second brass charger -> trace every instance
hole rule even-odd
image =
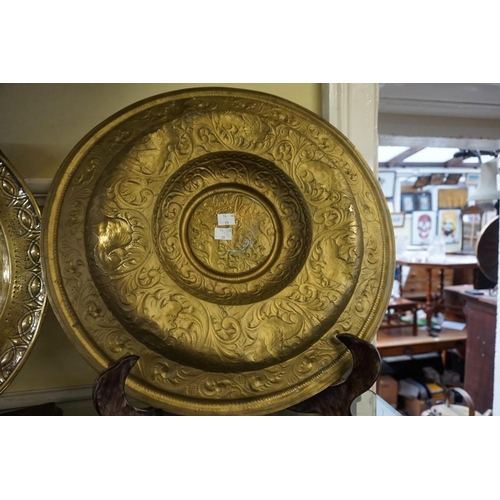
[[[38,337],[47,302],[47,296],[42,274],[40,248],[41,226],[40,210],[33,195],[24,180],[4,154],[0,150],[0,394],[4,391],[15,378],[28,358]]]
[[[130,106],[99,125],[76,146],[58,171],[45,211],[43,246],[50,296],[59,319],[80,352],[99,372],[126,354],[139,354],[140,360],[128,382],[129,393],[144,402],[180,414],[264,414],[284,409],[339,381],[349,370],[350,360],[336,333],[352,333],[371,341],[383,317],[391,291],[394,266],[394,246],[389,212],[376,178],[352,144],[339,131],[306,109],[272,95],[235,89],[204,88],[158,95]],[[220,225],[219,216],[234,216],[234,223]]]

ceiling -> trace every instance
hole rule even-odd
[[[485,163],[495,158],[495,153],[499,153],[500,149],[496,151],[468,150],[454,148],[436,147],[417,147],[395,146],[379,146],[378,155],[379,168],[402,168],[406,167],[415,168],[457,168],[461,167],[469,169],[479,167],[481,163]]]
[[[380,113],[403,114],[433,116],[484,119],[500,119],[500,83],[381,83],[380,88]]]
[[[379,112],[379,168],[401,168],[408,167],[427,168],[476,168],[495,157],[496,153],[500,152],[500,84],[496,83],[381,83],[380,87]]]

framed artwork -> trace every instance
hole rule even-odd
[[[469,254],[475,254],[476,245],[481,231],[481,225],[482,213],[479,211],[475,213],[462,213],[462,252]]]
[[[405,213],[403,212],[399,212],[401,213],[391,213],[391,218],[393,226],[394,227],[404,227],[405,217]]]
[[[420,211],[431,211],[432,209],[432,197],[431,192],[425,191],[427,192],[423,192],[416,195],[416,209]]]
[[[467,204],[468,190],[467,188],[450,189],[443,188],[438,190],[438,209],[452,208],[461,209]]]
[[[478,186],[480,181],[480,172],[475,172],[471,173],[467,173],[466,178],[466,185],[473,186]]]
[[[393,198],[394,196],[395,185],[396,177],[396,172],[390,172],[378,171],[378,179],[383,191],[385,198]]]
[[[415,194],[413,193],[402,193],[401,196],[401,211],[407,213],[412,213],[415,209],[416,211],[415,200]]]
[[[412,215],[412,220],[411,245],[431,245],[436,235],[436,214],[432,211],[414,211]]]
[[[445,184],[450,185],[454,185],[458,184],[459,181],[462,176],[462,174],[458,174],[452,173],[454,174],[448,174],[445,181]]]
[[[462,243],[462,225],[461,210],[453,209],[448,210],[438,210],[438,234],[443,237],[446,244],[451,244]]]
[[[434,173],[436,174],[432,174],[431,177],[430,184],[433,185],[439,185],[443,183],[445,176],[445,174],[441,173]]]
[[[414,187],[418,188],[426,186],[431,182],[431,176],[419,176],[417,179],[417,180],[414,185]]]

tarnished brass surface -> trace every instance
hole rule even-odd
[[[39,208],[29,190],[6,157],[0,151],[0,393],[4,391],[18,373],[25,361],[36,339],[46,304],[46,293],[41,270],[40,247],[40,215]]]
[[[336,334],[351,332],[368,341],[373,337],[384,315],[393,282],[394,253],[391,221],[378,181],[352,144],[337,130],[307,110],[282,99],[257,92],[210,88],[175,92],[154,97],[130,106],[94,129],[72,151],[59,170],[45,210],[43,243],[49,290],[55,311],[73,342],[99,372],[128,353],[141,356],[128,381],[129,393],[152,406],[183,414],[258,414],[274,412],[308,398],[341,378],[350,367],[350,359]],[[214,240],[218,214],[235,214],[231,240]]]
[[[319,393],[287,409],[292,413],[301,414],[332,416],[352,416],[352,406],[355,399],[370,389],[380,375],[381,359],[376,347],[371,343],[350,334],[340,334],[336,337],[348,348],[353,360],[352,370],[346,380],[341,383],[328,387]],[[156,408],[137,408],[129,402],[124,392],[125,380],[139,358],[137,355],[127,355],[115,362],[97,377],[93,385],[93,404],[98,414],[102,416],[173,416],[172,414]]]

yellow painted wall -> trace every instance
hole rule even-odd
[[[41,177],[52,177],[63,160],[72,148],[87,132],[114,113],[137,101],[153,95],[183,88],[209,86],[237,87],[271,93],[292,101],[320,114],[321,107],[320,84],[233,84],[212,83],[208,84],[0,84],[0,148],[17,168],[26,178]]]
[[[207,84],[0,84],[0,148],[24,178],[52,178],[60,165],[75,144],[90,130],[112,114],[137,101],[156,94],[189,87],[213,86],[236,87],[266,92],[285,98],[303,106],[318,114],[321,112],[321,84],[312,83],[290,84],[229,84],[211,83]],[[59,325],[51,309],[49,308],[30,356],[17,376],[6,390],[5,394],[19,391],[88,385],[93,383],[96,374],[77,352]]]

